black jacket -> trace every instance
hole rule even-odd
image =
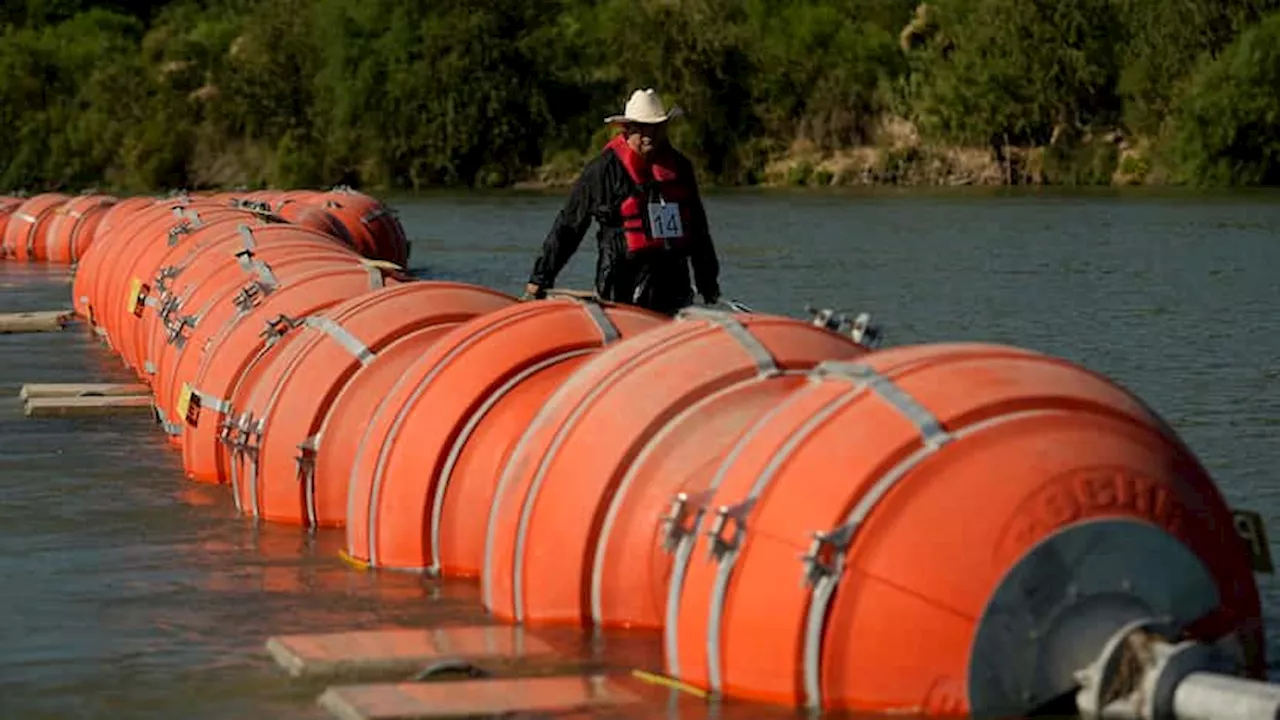
[[[691,219],[684,231],[689,241],[684,251],[665,250],[628,258],[620,217],[621,203],[639,189],[616,154],[608,151],[601,153],[587,164],[572,188],[566,204],[559,212],[534,265],[529,282],[545,289],[553,287],[555,279],[579,246],[591,221],[597,221],[599,252],[596,273],[596,293],[601,299],[637,305],[670,315],[693,302],[693,289],[690,283],[690,264],[698,293],[706,297],[719,298],[718,276],[719,266],[700,196],[696,192],[693,167],[686,157],[676,151],[677,172],[687,178],[694,191],[688,200]]]

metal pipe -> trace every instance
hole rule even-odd
[[[1173,716],[1179,720],[1280,720],[1280,686],[1248,679],[1206,672],[1193,672],[1182,679],[1175,688],[1172,700]]]
[[[1176,629],[1152,618],[1128,623],[1111,636],[1094,661],[1076,673],[1080,686],[1077,696],[1078,711],[1085,720],[1280,720],[1280,686],[1237,676],[1243,665],[1239,644],[1230,635],[1215,644],[1179,639]]]

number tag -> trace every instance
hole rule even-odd
[[[667,202],[669,203],[650,203],[648,207],[652,236],[657,239],[673,239],[683,237],[684,233],[678,203]]]
[[[194,415],[198,415],[198,405],[193,408],[193,388],[187,383],[183,383],[176,405],[177,417],[178,421],[185,421],[193,425]]]

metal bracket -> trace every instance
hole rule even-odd
[[[190,315],[183,315],[176,318],[170,317],[166,317],[163,322],[166,329],[166,341],[170,344],[174,345],[181,349],[185,345],[186,339],[183,335],[184,328],[195,328],[198,323],[198,318]]]
[[[805,311],[812,316],[812,324],[836,333],[847,334],[856,342],[869,348],[879,344],[882,339],[882,329],[872,322],[871,315],[866,312],[859,313],[851,320],[846,314],[838,312],[831,308],[816,308],[811,305],[805,305]]]
[[[817,582],[823,578],[833,575],[837,570],[836,566],[840,556],[847,550],[858,527],[858,523],[848,523],[828,531],[814,531],[813,539],[806,553],[800,557],[804,566],[803,585],[809,588],[816,586]]]
[[[681,492],[674,497],[667,513],[661,520],[663,528],[663,546],[665,551],[674,552],[684,538],[693,533],[701,514],[705,511],[706,503],[713,494],[708,490],[693,494]],[[696,510],[691,511],[690,505],[696,506]]]
[[[304,482],[314,474],[318,445],[313,435],[296,446],[299,452],[295,458],[296,470],[296,478],[299,483]]]
[[[711,542],[708,553],[709,557],[717,561],[722,560],[726,554],[739,548],[746,533],[746,517],[756,502],[756,498],[750,497],[742,502],[734,505],[722,505],[717,508],[715,517],[706,533]],[[732,536],[725,538],[725,529],[732,526]]]
[[[218,441],[234,451],[240,441],[236,420],[228,416],[223,416],[219,424],[217,436]]]
[[[180,274],[181,269],[176,266],[165,266],[158,269],[153,282],[158,294],[163,295],[169,291],[169,282]]]
[[[295,319],[283,314],[280,314],[273,318],[266,321],[264,329],[259,333],[259,337],[263,339],[265,345],[269,347],[293,329],[302,325],[305,321]]]
[[[260,447],[259,443],[261,439],[263,427],[261,421],[254,419],[252,412],[245,411],[235,422],[235,428],[237,435],[235,442],[231,446],[235,453],[251,456],[256,460]]]

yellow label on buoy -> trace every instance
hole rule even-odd
[[[192,394],[192,387],[187,383],[183,383],[177,402],[176,408],[177,414],[177,420],[182,421],[186,418],[190,409]]]
[[[142,287],[142,281],[136,277],[131,279],[128,290],[127,301],[127,307],[130,314],[136,314],[140,298]]]

